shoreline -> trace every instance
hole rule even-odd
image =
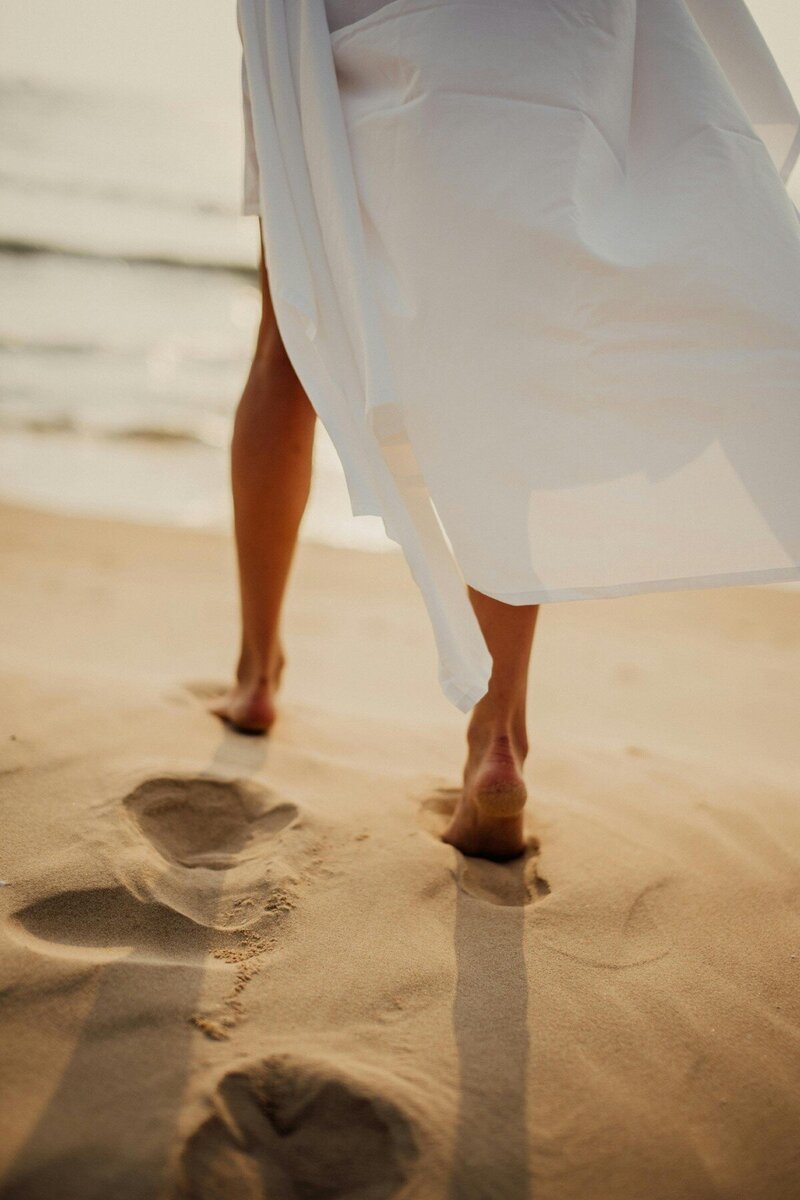
[[[230,422],[219,420],[217,445],[203,440],[187,427],[161,430],[142,424],[139,428],[59,429],[57,414],[45,428],[0,428],[0,477],[4,479],[0,503],[58,517],[109,521],[167,529],[207,532],[225,537],[232,535],[233,526],[228,445]],[[316,436],[313,486],[300,532],[300,541],[379,554],[400,551],[386,536],[379,517],[352,516],[345,480],[338,459],[322,428]]]

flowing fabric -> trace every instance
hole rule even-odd
[[[443,692],[467,711],[486,691],[492,663],[463,584],[510,604],[527,604],[649,591],[800,579],[800,220],[785,188],[800,149],[800,115],[769,51],[742,0],[328,0],[239,0],[246,142],[243,210],[261,213],[275,318],[294,367],[341,457],[354,514],[376,513],[403,550],[432,618]]]

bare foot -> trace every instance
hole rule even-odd
[[[516,753],[509,737],[503,735],[492,737],[482,745],[471,749],[464,775],[464,788],[453,817],[441,839],[467,855],[483,857],[498,861],[507,861],[523,853],[526,847],[523,817],[527,794],[521,771],[522,755]]]
[[[276,649],[275,661],[270,668],[260,670],[249,663],[244,653],[237,668],[237,682],[221,701],[216,702],[209,711],[240,732],[251,734],[265,734],[276,720],[275,697],[285,663],[285,657],[281,646]]]

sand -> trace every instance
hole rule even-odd
[[[455,801],[462,762],[464,720],[439,694],[427,617],[401,557],[300,546],[284,629],[288,659],[280,719],[268,739],[237,736],[206,712],[207,698],[226,683],[235,653],[237,608],[231,542],[222,536],[38,514],[6,507],[0,513],[0,620],[2,628],[0,1031],[2,1089],[1,1196],[64,1200],[184,1198],[550,1200],[783,1200],[800,1196],[800,694],[800,593],[774,588],[720,588],[542,607],[530,675],[529,852],[507,866],[466,859],[438,838]]]

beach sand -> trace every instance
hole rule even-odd
[[[145,1198],[491,1200],[790,1200],[800,1195],[800,692],[800,592],[761,588],[724,588],[542,606],[530,674],[529,853],[507,866],[464,858],[437,838],[455,801],[463,756],[463,719],[440,695],[427,616],[402,558],[300,545],[285,620],[287,663],[280,719],[268,739],[237,736],[205,711],[209,696],[227,683],[236,651],[237,609],[232,542],[218,535],[46,515],[5,507],[0,513],[0,620],[2,627],[0,1034],[2,1196],[74,1200]]]

